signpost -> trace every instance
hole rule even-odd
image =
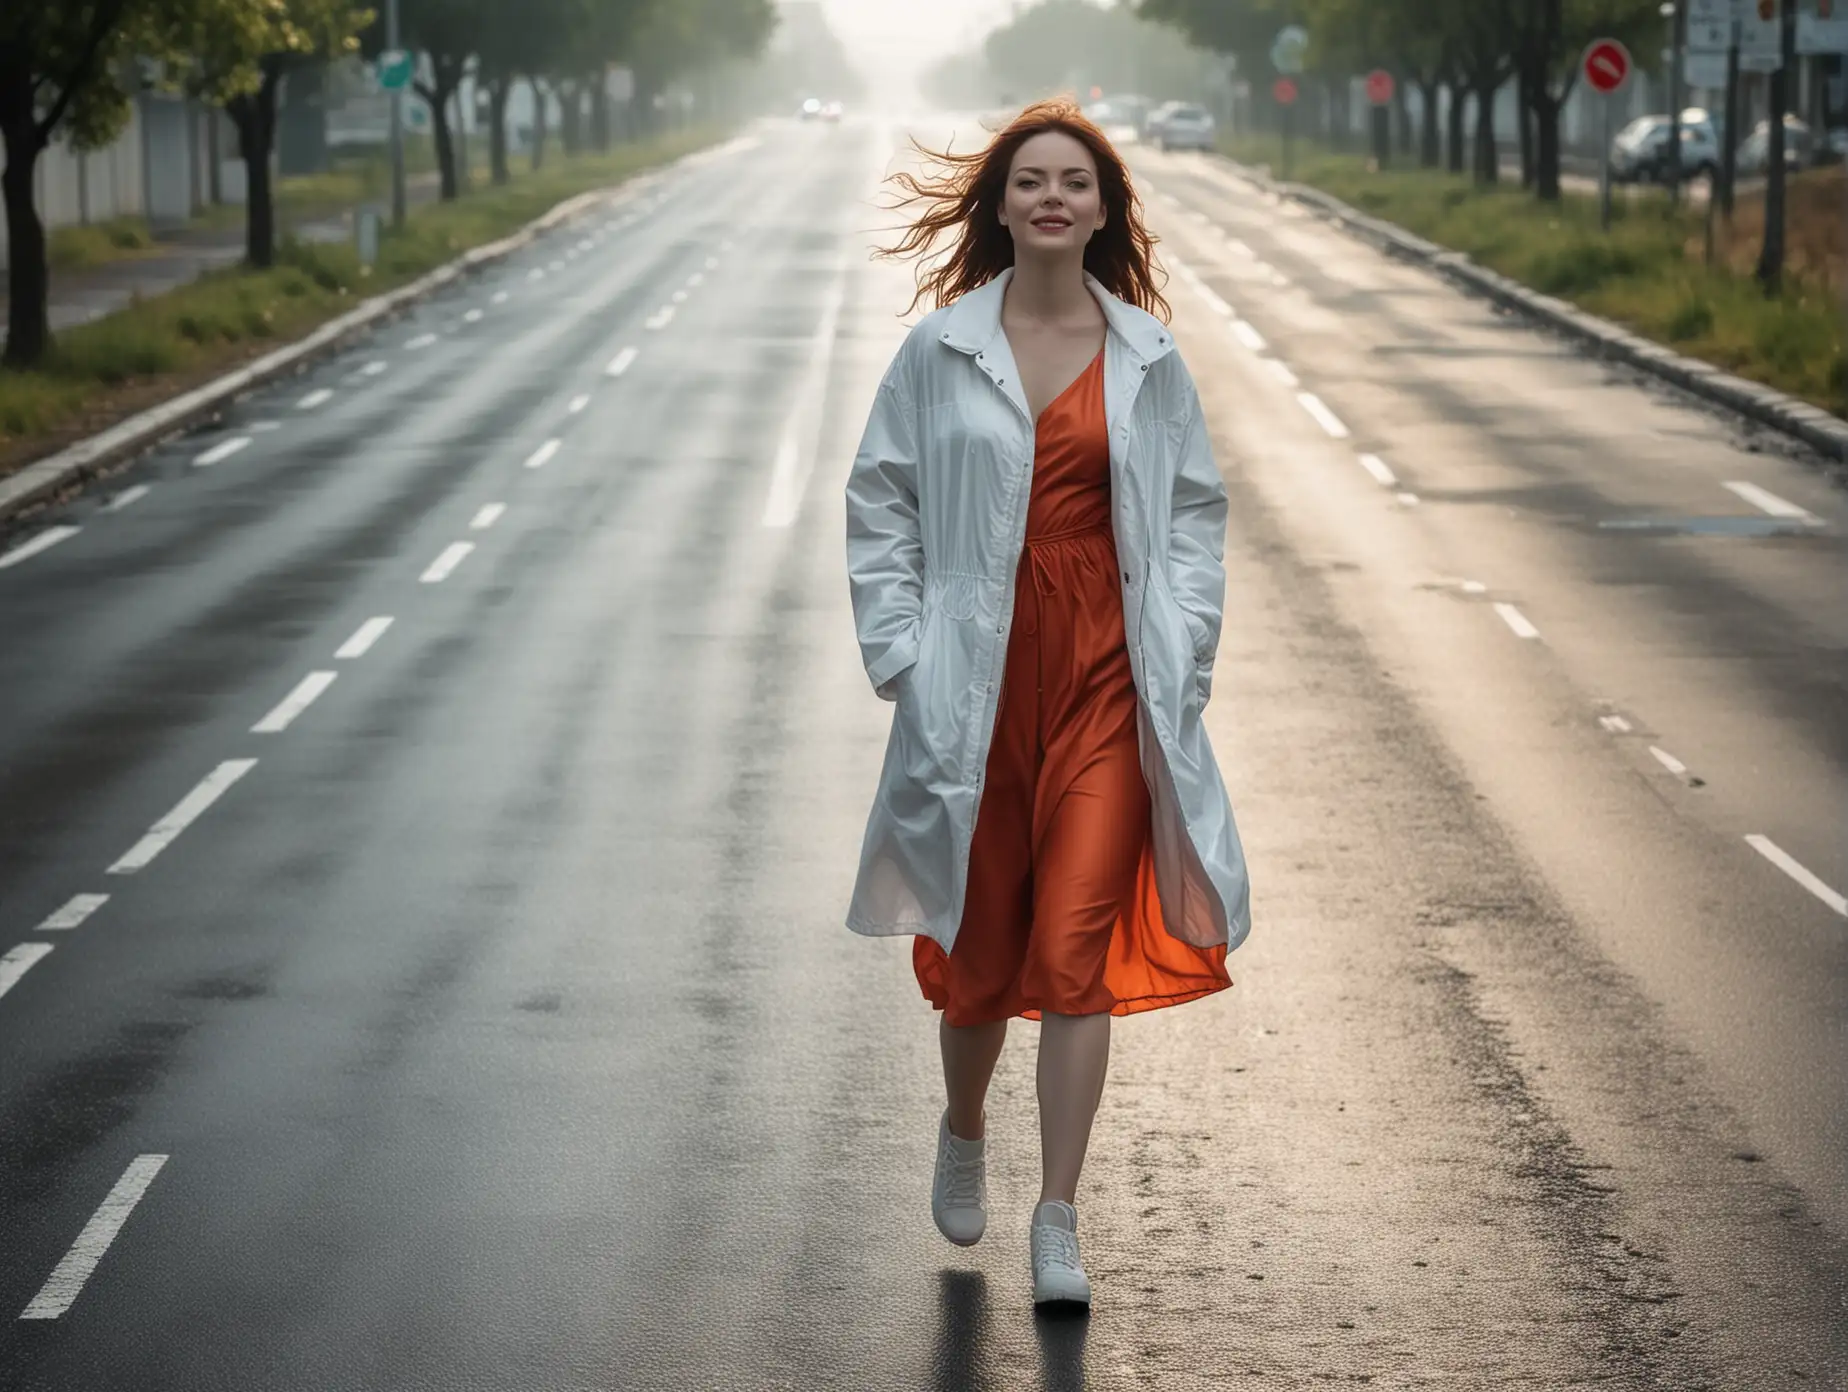
[[[1269,55],[1272,66],[1279,75],[1272,89],[1274,99],[1282,109],[1282,178],[1290,178],[1294,108],[1299,96],[1298,86],[1292,79],[1304,71],[1310,38],[1307,30],[1299,25],[1290,25],[1279,31],[1273,41]]]
[[[1375,69],[1368,74],[1365,83],[1366,95],[1371,107],[1370,120],[1376,167],[1383,170],[1389,166],[1391,147],[1390,106],[1394,99],[1396,88],[1395,80],[1390,72],[1384,69]]]
[[[1601,96],[1601,128],[1599,194],[1601,230],[1609,230],[1611,198],[1610,148],[1611,140],[1611,107],[1615,94],[1622,89],[1630,77],[1633,65],[1629,52],[1622,43],[1614,39],[1605,38],[1594,41],[1586,50],[1582,62],[1582,72],[1587,85]]]
[[[389,92],[389,143],[391,170],[391,208],[392,224],[395,229],[403,228],[406,215],[406,192],[403,141],[403,91],[410,79],[411,64],[405,54],[401,86],[387,85],[385,57],[402,55],[400,31],[399,0],[386,0],[386,52],[382,54],[379,69],[380,83]],[[395,77],[398,71],[395,65],[391,72]]]

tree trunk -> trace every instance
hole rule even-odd
[[[606,153],[610,148],[612,136],[611,124],[611,105],[606,85],[600,74],[591,84],[590,132],[593,146],[598,153]]]
[[[1524,189],[1534,188],[1536,180],[1535,134],[1533,105],[1537,98],[1532,72],[1524,64],[1518,78],[1518,113],[1521,184]]]
[[[450,64],[438,59],[432,63],[436,80],[433,85],[418,83],[416,89],[430,109],[433,141],[438,164],[440,197],[442,201],[455,201],[459,192],[456,163],[456,153],[449,122],[449,101],[458,83]]]
[[[489,83],[489,147],[492,184],[503,185],[510,181],[507,152],[506,112],[512,81],[509,76],[497,76]]]
[[[260,85],[256,91],[233,99],[225,107],[238,132],[240,152],[246,171],[246,262],[255,269],[267,269],[274,265],[276,238],[273,193],[270,175],[270,159],[276,119],[276,104],[280,67],[265,59]]]
[[[1467,92],[1458,84],[1454,82],[1448,86],[1446,166],[1449,172],[1460,175],[1465,168],[1464,154]]]
[[[1421,104],[1419,163],[1424,168],[1437,168],[1441,162],[1441,131],[1438,107],[1440,84],[1435,77],[1419,81]]]
[[[536,173],[543,165],[545,145],[549,123],[549,95],[543,84],[537,78],[528,78],[528,85],[533,97],[535,111],[533,141],[530,160],[530,169]]]
[[[1409,156],[1415,148],[1414,128],[1410,110],[1408,84],[1402,80],[1395,83],[1394,107],[1399,154]]]
[[[1495,94],[1499,84],[1491,80],[1476,84],[1475,178],[1479,184],[1491,185],[1499,181],[1499,155],[1496,144],[1494,105]]]
[[[3,361],[7,367],[28,368],[41,361],[51,345],[48,317],[48,272],[45,231],[35,206],[34,174],[37,158],[44,147],[28,100],[19,100],[22,110],[8,110],[4,117],[5,170],[0,182],[3,186],[8,240],[8,331]],[[15,92],[3,96],[9,107],[15,106]]]
[[[1783,65],[1769,76],[1769,143],[1764,218],[1764,236],[1756,276],[1768,296],[1777,294],[1781,288],[1785,254],[1785,222],[1787,202],[1786,137],[1784,118],[1791,106],[1791,79],[1796,55],[1794,51],[1795,0],[1785,0],[1782,15]]]
[[[1536,140],[1535,169],[1535,189],[1538,199],[1556,204],[1561,201],[1559,127],[1564,98],[1554,96],[1548,89],[1542,88],[1534,93],[1533,114]]]
[[[578,82],[562,82],[558,84],[562,104],[560,132],[563,149],[568,156],[578,154],[582,145],[581,86]]]

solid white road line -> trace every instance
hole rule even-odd
[[[16,945],[0,957],[0,996],[4,996],[23,976],[34,965],[53,950],[53,943],[29,942]]]
[[[104,512],[119,512],[148,494],[152,485],[140,484],[131,487],[116,495],[100,510]]]
[[[837,267],[809,353],[809,365],[781,433],[762,521],[766,527],[788,527],[797,517],[813,466],[826,390],[847,284],[846,267]]]
[[[567,412],[574,415],[582,412],[589,403],[590,397],[586,394],[579,394],[571,399],[567,407]]]
[[[297,403],[297,410],[311,410],[330,400],[334,392],[330,389],[323,388],[310,392]]]
[[[140,1154],[133,1160],[81,1232],[75,1242],[19,1318],[24,1319],[57,1319],[71,1306],[145,1192],[169,1157],[164,1154]]]
[[[16,547],[0,555],[0,569],[9,568],[45,551],[79,532],[79,526],[60,525],[48,528]]]
[[[479,308],[472,308],[464,314],[463,318],[464,322],[471,323],[479,322],[483,317],[483,311]]]
[[[1397,484],[1396,476],[1380,457],[1374,454],[1367,453],[1358,455],[1359,464],[1382,486],[1393,487]]]
[[[645,321],[645,327],[650,330],[658,330],[663,328],[675,317],[676,307],[670,304],[663,307]]]
[[[281,733],[336,680],[337,673],[330,671],[314,671],[302,680],[289,695],[251,729],[252,734]]]
[[[455,569],[474,549],[473,543],[458,542],[450,545],[426,570],[420,578],[423,584],[439,583],[446,579]]]
[[[67,931],[79,926],[108,901],[110,896],[106,894],[84,893],[75,895],[62,906],[38,925],[38,931]]]
[[[254,758],[223,761],[127,852],[108,868],[106,874],[124,874],[133,873],[146,866],[258,762]]]
[[[1679,777],[1685,777],[1688,771],[1686,765],[1664,750],[1651,744],[1649,751],[1669,772]]]
[[[1840,915],[1848,916],[1848,899],[1830,887],[1763,834],[1747,834],[1744,839],[1775,865]]]
[[[1498,601],[1494,606],[1495,610],[1504,620],[1516,635],[1524,639],[1538,638],[1539,632],[1513,604]]]
[[[436,334],[427,332],[410,339],[404,346],[406,350],[415,351],[434,344],[437,338]]]
[[[1631,728],[1630,724],[1624,717],[1613,715],[1599,717],[1600,725],[1609,732],[1618,733],[1628,732]]]
[[[529,469],[537,469],[542,467],[556,455],[562,444],[562,439],[553,438],[546,441],[529,455],[523,464]]]
[[[485,505],[475,515],[470,524],[472,530],[484,530],[492,526],[505,512],[505,504],[496,502]]]
[[[1821,519],[1801,507],[1749,482],[1737,481],[1726,481],[1724,487],[1771,516],[1820,523]]]
[[[209,467],[230,458],[248,446],[251,442],[250,436],[233,436],[208,449],[195,458],[193,462],[196,467]]]
[[[1347,438],[1350,433],[1348,428],[1314,393],[1300,392],[1297,397],[1300,404],[1331,438],[1342,439]]]
[[[1284,386],[1293,388],[1300,385],[1299,380],[1289,367],[1279,359],[1271,358],[1265,360],[1267,367],[1273,376],[1277,378]]]
[[[1249,321],[1238,319],[1232,322],[1230,326],[1232,332],[1247,349],[1255,353],[1264,353],[1268,346],[1266,341]]]
[[[392,616],[376,616],[365,621],[345,643],[335,653],[336,659],[345,660],[357,659],[365,655],[394,622]]]
[[[606,375],[613,377],[621,377],[639,357],[639,350],[634,347],[625,347],[611,361],[606,368]]]

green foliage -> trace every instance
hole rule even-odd
[[[125,217],[97,224],[64,226],[53,230],[48,234],[47,260],[52,269],[66,272],[91,267],[145,251],[154,245],[145,219],[137,217]]]

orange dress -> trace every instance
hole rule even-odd
[[[924,934],[914,938],[914,969],[925,997],[956,1027],[1039,1014],[1125,1014],[1176,1004],[1228,987],[1225,946],[1199,949],[1167,935],[1155,887],[1149,795],[1140,764],[1137,697],[1128,654],[1113,527],[1102,352],[1044,412],[1037,423],[1033,480],[1001,695],[971,849],[964,914],[952,953]]]

